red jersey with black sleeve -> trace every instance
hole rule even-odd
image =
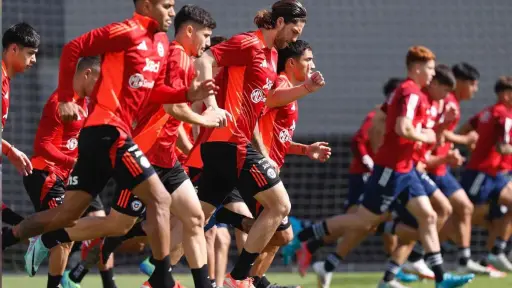
[[[85,119],[83,118],[69,122],[62,122],[59,116],[58,107],[58,93],[54,92],[47,101],[44,107],[34,141],[34,153],[31,159],[34,169],[42,170],[54,173],[65,181],[68,177],[78,156],[78,148],[77,150],[79,132],[83,126]],[[87,104],[85,98],[80,98],[75,94],[74,102],[87,111]]]
[[[497,103],[480,116],[478,126],[476,130],[479,135],[479,137],[474,150],[467,165],[467,169],[470,169],[482,172],[494,176],[503,169],[501,165],[504,157],[497,151],[496,146],[500,143],[510,144],[511,143],[510,139],[512,135],[511,131],[512,125],[512,109],[508,108],[502,103]]]
[[[284,160],[290,146],[298,118],[298,105],[297,100],[284,106],[268,109],[263,116],[259,119],[258,123],[263,142],[266,148],[269,153],[269,157],[277,164],[279,168],[284,164]],[[292,88],[293,86],[285,74],[281,74],[276,81],[276,87],[285,88]]]
[[[415,145],[415,141],[410,140],[400,136],[395,132],[396,121],[400,117],[406,117],[411,120],[413,124],[417,129],[421,129],[425,120],[429,106],[426,95],[421,91],[421,87],[416,84],[412,79],[407,79],[399,85],[394,94],[388,101],[385,133],[383,143],[376,154],[374,162],[378,165],[390,168],[401,173],[407,173],[412,169],[413,163],[413,156]]]
[[[111,24],[91,31],[71,41],[63,47],[61,58],[58,89],[60,102],[70,102],[74,96],[72,78],[75,73],[77,61],[80,57],[102,55],[101,68],[101,74],[90,97],[94,104],[94,108],[85,122],[85,126],[110,125],[117,127],[129,135],[131,135],[132,122],[135,115],[140,112],[141,105],[146,102],[162,104],[186,102],[186,88],[174,89],[164,84],[168,47],[168,39],[166,33],[158,32],[158,25],[155,20],[135,13],[132,18],[121,22]]]
[[[4,129],[8,115],[8,111],[10,102],[9,97],[10,97],[9,92],[10,94],[10,79],[8,75],[5,63],[2,60],[2,123],[2,131]]]
[[[145,154],[151,164],[163,168],[173,168],[177,160],[177,156],[175,152],[175,147],[178,135],[178,129],[182,122],[170,116],[167,117],[167,120],[157,135],[156,139],[152,139],[147,137],[137,137],[143,129],[147,129],[147,123],[152,121],[151,118],[156,117],[161,117],[158,111],[162,109],[162,104],[155,104],[149,103],[143,107],[141,111],[136,117],[136,125],[134,129],[134,133],[138,144],[143,141],[153,141],[149,149]],[[165,83],[175,89],[181,89],[189,86],[195,76],[192,58],[186,53],[182,45],[173,40],[169,47],[169,56],[167,61],[167,65]]]
[[[349,170],[349,174],[362,174],[366,173],[371,172],[363,162],[361,158],[365,155],[369,155],[373,160],[374,155],[370,141],[369,136],[369,130],[372,126],[372,121],[377,111],[373,110],[367,114],[361,126],[356,133],[352,139],[351,144],[351,149],[353,155]]]

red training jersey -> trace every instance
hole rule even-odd
[[[7,73],[6,64],[2,61],[2,123],[2,131],[4,129],[8,115],[8,111],[10,102],[9,98],[10,86],[10,79]]]
[[[258,123],[263,142],[269,153],[269,157],[277,164],[279,168],[284,164],[284,160],[291,143],[298,119],[298,105],[297,100],[284,106],[270,109],[259,119]],[[293,85],[285,74],[281,74],[276,81],[276,87],[285,88],[291,88]]]
[[[511,143],[510,141],[512,124],[512,109],[508,108],[502,103],[497,103],[491,107],[480,116],[477,130],[479,137],[474,150],[467,165],[468,169],[476,170],[494,176],[502,170],[501,163],[504,157],[496,150],[496,145],[500,143]]]
[[[369,155],[373,160],[374,156],[373,150],[369,137],[369,130],[372,126],[372,121],[377,111],[373,110],[367,114],[362,124],[358,130],[353,137],[351,142],[352,158],[349,170],[349,174],[362,174],[366,173],[371,172],[367,167],[367,166],[363,164],[362,159],[363,155]]]
[[[147,129],[148,122],[151,122],[151,118],[162,116],[158,111],[163,109],[161,104],[157,104],[147,103],[136,117],[134,132],[135,138],[137,143],[152,141],[146,145],[151,148],[145,153],[151,164],[160,167],[167,168],[171,168],[175,165],[177,158],[175,151],[175,147],[178,134],[178,129],[182,122],[176,119],[171,116],[167,116],[165,124],[160,128],[156,138],[146,137],[137,137],[143,129]],[[169,47],[169,54],[167,63],[165,83],[175,89],[180,89],[188,87],[193,80],[195,75],[192,59],[185,51],[182,45],[176,41],[172,41]]]
[[[68,102],[72,100],[74,95],[72,78],[75,73],[77,63],[80,57],[102,55],[101,68],[101,74],[90,97],[94,104],[94,108],[85,122],[85,126],[110,125],[117,127],[130,135],[134,117],[145,102],[162,104],[186,102],[186,87],[179,90],[169,87],[164,84],[168,47],[168,39],[166,33],[158,32],[158,24],[155,20],[135,13],[131,19],[111,24],[91,31],[67,43],[63,48],[60,64],[59,83],[58,89],[60,102]]]
[[[424,117],[425,122],[423,123],[422,128],[433,129],[439,121],[440,117],[440,109],[444,104],[440,101],[435,101],[430,98],[426,90],[422,90],[427,97],[426,98],[429,107],[427,108],[425,118]],[[426,157],[427,159],[436,145],[437,144],[428,144],[420,142],[416,142],[414,151],[413,156],[413,162],[421,162],[426,163]]]
[[[83,118],[70,122],[62,122],[59,115],[58,108],[59,101],[58,93],[54,92],[47,101],[44,107],[34,141],[34,153],[31,160],[34,169],[42,170],[54,173],[65,181],[68,177],[78,156],[78,148],[77,150],[79,132],[83,126],[85,119]],[[87,112],[87,104],[85,98],[80,99],[76,94],[74,101]]]
[[[407,79],[399,85],[394,94],[388,101],[387,107],[386,128],[383,143],[376,154],[374,162],[378,165],[390,168],[401,173],[407,173],[412,169],[413,163],[413,154],[415,145],[415,141],[404,138],[398,135],[395,131],[396,120],[400,117],[406,117],[412,121],[413,125],[419,129],[424,125],[429,106],[426,95],[422,92],[420,87],[411,79]]]

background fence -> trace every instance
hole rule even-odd
[[[349,139],[356,130],[367,112],[382,101],[381,86],[388,77],[404,75],[404,56],[409,46],[420,44],[428,46],[437,54],[439,62],[450,64],[465,60],[478,67],[482,75],[480,91],[472,102],[463,104],[463,120],[494,100],[491,87],[498,76],[510,73],[512,37],[512,0],[459,0],[443,1],[395,0],[391,1],[373,0],[305,0],[309,18],[302,37],[313,45],[317,69],[322,70],[328,85],[320,92],[300,101],[300,119],[296,132],[296,141],[311,142],[325,139],[333,146],[333,157],[327,164],[317,164],[304,157],[290,157],[283,171],[283,178],[293,201],[292,215],[317,220],[341,211],[347,184],[346,176],[350,159]],[[42,44],[35,67],[12,81],[10,114],[3,137],[30,156],[42,106],[56,86],[60,51],[65,42],[93,28],[130,17],[133,11],[133,2],[126,0],[44,0],[7,1],[2,2],[2,29],[24,20],[35,26],[42,36]],[[177,0],[177,10],[185,3],[199,4],[213,13],[219,25],[213,34],[230,36],[238,32],[255,29],[252,20],[257,10],[270,7],[274,0],[195,0],[187,1]],[[3,200],[16,211],[24,215],[34,212],[24,190],[21,178],[6,161],[3,168]],[[381,263],[384,258],[379,239],[370,239],[346,260],[351,263]],[[4,255],[4,269],[8,271],[21,267],[25,247],[21,245],[6,251]],[[129,255],[118,257],[118,264],[135,264],[140,257]],[[103,195],[106,205],[110,196],[107,191]],[[483,240],[482,234],[472,239],[476,242]],[[477,244],[475,252],[482,248]]]

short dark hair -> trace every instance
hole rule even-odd
[[[404,81],[406,79],[396,77],[392,77],[387,80],[383,86],[383,94],[387,100],[396,89],[400,83]]]
[[[464,80],[473,81],[479,80],[480,76],[480,74],[476,67],[475,67],[470,64],[465,62],[462,62],[457,64],[452,67],[452,71],[456,79],[460,80]]]
[[[278,56],[277,73],[280,73],[284,71],[287,60],[291,58],[295,58],[295,59],[299,58],[303,55],[306,50],[312,50],[312,49],[309,43],[303,40],[297,40],[297,41],[290,43],[289,43],[287,47],[279,50],[278,52]]]
[[[512,90],[512,76],[503,76],[499,78],[495,84],[494,89],[495,93],[498,94],[502,92]]]
[[[101,57],[99,56],[87,56],[89,57],[84,57],[80,59],[77,65],[77,72],[79,72],[89,68],[98,70],[99,71],[100,70],[101,62]]]
[[[435,68],[435,75],[432,80],[436,80],[439,84],[447,86],[452,88],[452,90],[455,89],[456,81],[455,77],[451,69],[448,65],[441,64],[437,64]]]
[[[223,36],[217,36],[219,35],[211,37],[210,43],[210,47],[212,47],[223,42],[228,40],[228,38]]]
[[[254,19],[254,22],[258,28],[270,29],[275,28],[276,22],[278,18],[282,17],[285,24],[292,23],[296,24],[300,22],[306,22],[307,18],[307,11],[303,5],[299,1],[293,0],[282,0],[275,2],[272,6],[271,11],[267,10],[262,10],[258,11]]]
[[[4,32],[2,39],[2,46],[4,50],[8,48],[11,44],[21,45],[20,46],[31,48],[38,48],[40,44],[40,36],[32,26],[25,22],[21,22],[10,27]]]
[[[189,21],[202,26],[206,28],[215,29],[216,27],[216,22],[208,11],[196,5],[190,4],[186,4],[188,5],[183,6],[177,14],[174,20],[175,35],[177,34],[182,25]]]

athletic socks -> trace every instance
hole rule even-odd
[[[443,259],[440,253],[441,252],[434,252],[432,253],[428,253],[425,255],[427,264],[430,266],[435,275],[435,279],[437,283],[439,283],[443,281],[445,272],[443,266],[442,267],[443,262]]]
[[[259,253],[250,253],[243,249],[231,273],[231,277],[236,280],[243,280],[247,278],[254,263],[259,255]]]
[[[316,239],[308,241],[306,245],[308,250],[311,254],[313,254],[320,248],[325,245],[325,242],[322,240],[324,239]]]
[[[142,222],[138,222],[130,229],[126,235],[117,237],[106,237],[103,241],[101,252],[102,260],[104,264],[105,264],[111,254],[125,241],[132,238],[140,236],[145,236],[146,234],[142,227]]]
[[[243,230],[243,226],[242,224],[244,219],[251,219],[247,217],[229,210],[223,207],[222,207],[216,212],[215,217],[218,223],[223,223],[228,224],[237,229],[241,231],[248,232]]]
[[[168,255],[161,260],[156,260],[155,258],[153,262],[155,266],[154,272],[151,276],[148,281],[152,287],[174,288],[175,282],[172,276],[171,269],[172,271],[170,260],[170,256]]]
[[[53,276],[49,274],[48,273],[47,288],[59,288],[60,283],[62,276],[63,275],[59,275]]]
[[[89,271],[84,262],[81,262],[75,266],[70,272],[69,276],[71,280],[75,283],[80,283],[87,274]]]
[[[114,274],[113,269],[107,269],[109,270],[101,271],[100,272],[100,273],[103,285],[103,288],[117,288],[117,287],[114,280]]]
[[[494,255],[498,255],[504,252],[504,250],[506,247],[507,242],[500,237],[496,237],[494,245],[491,251],[492,254]]]
[[[213,287],[208,276],[208,267],[206,264],[199,268],[191,269],[192,274],[195,286],[195,287],[200,288],[211,288]]]
[[[264,274],[263,276],[261,276],[263,277],[254,276],[253,278],[254,280],[254,284],[255,288],[266,288],[271,285],[271,284]]]
[[[416,262],[422,259],[424,255],[424,251],[422,246],[418,243],[414,246],[414,247],[408,258],[408,261],[412,263]]]
[[[2,250],[4,250],[9,247],[14,245],[20,242],[20,238],[19,240],[13,233],[13,229],[8,227],[3,227],[2,230]]]
[[[325,235],[329,235],[329,233],[326,221],[322,221],[322,222],[314,224],[306,228],[299,233],[297,237],[302,242],[304,242],[311,239],[322,239]]]
[[[468,262],[471,257],[471,252],[470,248],[464,248],[460,247],[458,253],[459,265],[464,266],[466,266]]]
[[[395,279],[396,276],[400,270],[400,265],[394,261],[393,260],[389,260],[387,264],[386,270],[384,275],[383,280],[385,282],[389,282]]]
[[[335,253],[330,253],[327,257],[324,263],[324,268],[326,272],[331,272],[335,270],[337,266],[341,263],[342,259],[342,257]]]
[[[42,233],[41,240],[42,242],[46,248],[51,249],[56,246],[60,244],[65,243],[72,242],[68,234],[65,230],[66,229],[59,229],[54,231],[53,231],[43,234]]]

